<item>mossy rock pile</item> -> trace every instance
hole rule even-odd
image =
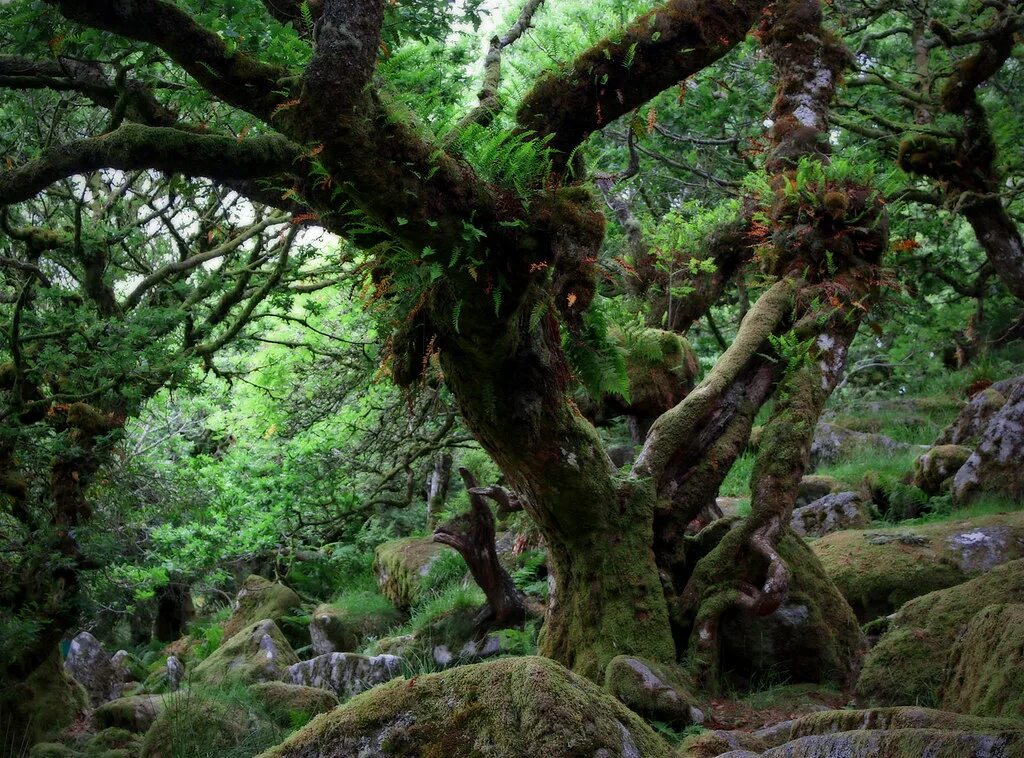
[[[407,609],[416,605],[421,598],[421,589],[430,571],[431,566],[445,547],[435,542],[429,537],[412,537],[380,544],[376,549],[374,559],[374,569],[381,592],[387,597],[400,609]]]
[[[268,618],[245,627],[194,668],[191,678],[193,682],[215,685],[227,683],[253,683],[258,681],[279,680],[289,666],[299,662],[298,658],[276,624]]]
[[[811,546],[829,576],[849,603],[862,623],[891,614],[909,600],[933,591],[957,585],[1002,563],[1024,557],[1024,512],[1015,512],[969,520],[869,530],[850,530],[833,533],[815,541]]]
[[[42,741],[56,734],[75,720],[88,707],[89,699],[86,690],[67,673],[57,647],[43,664],[24,681],[13,685],[0,693],[0,734],[8,744],[31,744]]]
[[[139,733],[145,733],[156,719],[163,707],[163,697],[154,695],[138,695],[118,699],[107,703],[96,709],[93,714],[93,721],[100,729],[111,728],[117,728]]]
[[[385,597],[367,592],[347,597],[344,605],[321,604],[314,611],[311,617],[309,628],[314,652],[318,655],[334,652],[350,652],[358,650],[368,637],[379,637],[398,624],[402,615]]]
[[[963,636],[958,639],[949,656],[948,675],[943,688],[942,707],[952,710],[982,716],[1003,716],[1024,719],[1024,603],[1010,603],[987,606],[972,617]]]
[[[670,758],[670,748],[643,720],[596,685],[546,658],[524,657],[465,666],[408,680],[398,679],[368,691],[327,714],[322,715],[277,747],[270,750],[261,758],[339,758],[358,755],[362,758],[435,758],[499,756],[503,758],[536,758],[540,756],[602,756],[606,758]]]
[[[977,613],[990,606],[1005,603],[1024,603],[1024,560],[1016,560],[997,567],[985,574],[959,585],[927,594],[908,602],[893,618],[887,631],[867,656],[856,687],[858,695],[869,702],[883,705],[907,703],[937,703],[944,682],[946,669],[956,641],[967,631]],[[994,713],[996,705],[988,702],[984,709]]]
[[[232,614],[225,624],[223,638],[225,642],[253,623],[266,619],[277,622],[300,607],[301,601],[298,595],[288,587],[256,575],[250,575],[245,581],[236,596]]]

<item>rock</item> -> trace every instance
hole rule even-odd
[[[967,582],[915,598],[902,607],[892,619],[886,632],[866,657],[856,688],[858,695],[871,703],[894,704],[913,702],[934,702],[944,682],[947,658],[956,641],[967,629],[975,615],[990,605],[1024,602],[1024,558],[998,566]]]
[[[173,692],[177,691],[180,687],[185,675],[185,666],[178,657],[172,655],[167,658],[165,669],[166,667],[167,683],[168,691]]]
[[[632,445],[615,445],[608,448],[608,455],[613,464],[617,468],[621,468],[632,464],[636,455],[636,448]]]
[[[330,653],[291,665],[282,677],[285,681],[300,685],[328,690],[344,700],[400,675],[401,659],[396,656],[384,654],[373,656],[365,656],[352,653]]]
[[[417,604],[420,597],[420,589],[430,570],[431,566],[445,547],[435,542],[429,537],[412,537],[381,544],[376,548],[374,560],[374,569],[381,592],[387,597],[400,609],[407,609]]]
[[[143,682],[147,677],[149,672],[141,661],[134,655],[124,650],[118,650],[111,658],[111,664],[114,669],[117,676],[123,683],[132,682]]]
[[[575,756],[595,758],[670,758],[670,748],[642,719],[596,685],[544,657],[522,657],[465,666],[408,680],[399,679],[366,692],[308,725],[279,746],[263,754],[262,758],[297,758],[309,756],[358,756],[362,758],[391,758],[395,756],[500,756],[504,758],[525,758]]]
[[[301,605],[301,600],[295,592],[279,583],[275,583],[256,575],[250,575],[245,581],[236,596],[233,607],[233,611],[224,628],[223,644],[239,633],[242,629],[265,619],[276,622]]]
[[[680,730],[694,723],[702,723],[705,717],[699,709],[683,672],[668,666],[630,656],[621,655],[612,659],[605,671],[605,689],[632,710],[650,720],[660,721]]]
[[[820,559],[826,572],[849,603],[862,623],[889,615],[912,598],[964,582],[980,572],[1006,562],[1024,557],[1024,512],[1015,512],[967,520],[934,523],[910,528],[879,529],[868,532],[856,530],[836,532],[813,542],[810,547]]]
[[[366,592],[344,596],[345,606],[322,604],[315,609],[310,619],[309,628],[313,651],[317,655],[358,650],[367,637],[378,637],[397,624],[401,616],[388,599],[375,593]]]
[[[799,535],[805,537],[820,537],[839,530],[865,526],[870,523],[870,512],[868,504],[858,492],[842,492],[824,496],[807,505],[794,509],[791,519],[791,528]]]
[[[932,497],[949,489],[952,483],[952,478],[972,454],[971,449],[955,444],[935,446],[917,459],[914,465],[914,485]]]
[[[806,543],[794,534],[786,533],[779,542],[777,549],[791,569],[791,584],[786,602],[771,615],[754,617],[736,610],[725,613],[720,624],[720,647],[723,671],[727,671],[743,686],[766,675],[802,682],[846,682],[851,679],[866,641],[849,606],[828,578],[822,566]]]
[[[964,634],[956,642],[948,657],[947,676],[943,689],[942,708],[980,716],[1002,716],[1024,718],[1024,604],[1011,603],[987,606],[972,617]]]
[[[749,498],[729,497],[716,497],[715,504],[722,517],[728,518],[742,515],[744,507],[749,504]]]
[[[65,665],[68,671],[88,692],[91,704],[95,706],[120,697],[123,687],[123,681],[115,667],[111,662],[111,658],[96,638],[87,631],[82,631],[71,642]]]
[[[1005,496],[1017,501],[1024,501],[1024,397],[1024,382],[1015,384],[1004,405],[996,412],[983,431],[977,448],[954,476],[952,488],[954,500],[965,503],[981,490]]]
[[[55,646],[51,654],[42,665],[28,676],[25,680],[0,689],[0,748],[4,744],[32,744],[52,736],[73,722],[89,706],[89,697],[83,686],[70,676],[62,662],[59,650]]]
[[[113,727],[103,729],[87,741],[84,746],[84,756],[95,756],[99,758],[114,758],[114,756],[122,756],[129,757],[138,755],[141,749],[142,738],[140,734],[122,728]]]
[[[810,452],[811,470],[823,465],[834,464],[841,459],[850,458],[859,450],[865,448],[874,448],[880,450],[898,452],[917,448],[926,449],[922,446],[899,442],[880,434],[858,432],[825,422],[817,424]]]
[[[220,684],[231,682],[250,683],[261,681],[281,679],[286,669],[299,660],[275,623],[268,618],[245,627],[196,666],[192,674],[192,680],[199,683]]]
[[[831,476],[815,475],[805,475],[800,479],[795,507],[800,508],[828,495],[842,491],[843,485],[840,481]]]
[[[251,755],[279,738],[280,729],[237,703],[212,698],[191,690],[183,690],[165,698],[165,707],[146,734],[142,745],[141,758],[174,758],[181,756]]]
[[[934,444],[938,446],[955,445],[967,445],[976,443],[987,425],[994,415],[1006,402],[1006,397],[999,391],[991,387],[972,396],[965,406],[961,409],[954,422],[943,430],[936,439]]]
[[[265,707],[270,715],[282,726],[290,726],[293,712],[313,716],[329,711],[338,706],[338,698],[331,692],[324,689],[280,682],[261,682],[249,686],[249,690]]]
[[[154,695],[138,695],[116,699],[105,704],[94,710],[93,719],[98,728],[117,728],[139,733],[145,733],[156,719],[162,709],[163,703],[163,697]]]

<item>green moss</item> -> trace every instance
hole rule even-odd
[[[362,694],[328,714],[322,715],[281,745],[264,754],[263,758],[294,758],[311,755],[347,755],[357,753],[360,745],[377,744],[382,753],[398,758],[404,756],[423,758],[461,758],[592,755],[669,758],[670,748],[635,714],[591,682],[544,658],[527,657],[506,659],[458,668],[409,680],[397,679]]]
[[[75,758],[81,754],[62,744],[46,742],[34,745],[28,753],[28,758]]]
[[[301,605],[301,600],[295,592],[281,584],[271,582],[261,576],[249,575],[236,597],[234,609],[224,628],[224,640],[230,639],[245,627],[264,619],[276,621],[289,614]]]
[[[256,681],[279,679],[285,668],[299,661],[286,639],[273,621],[263,620],[244,628],[196,666],[192,673],[192,681],[209,684],[219,684],[227,682],[251,683]]]
[[[101,728],[116,728],[143,733],[147,730],[162,708],[162,697],[147,695],[137,695],[118,699],[104,704],[95,710],[93,714],[94,723]]]
[[[405,609],[415,606],[421,599],[423,585],[430,571],[431,566],[445,548],[428,537],[412,537],[381,544],[375,551],[374,568],[381,591],[399,608]]]
[[[944,708],[980,716],[1004,716],[1024,719],[1024,604],[1014,603],[989,606],[981,610],[971,619],[963,636],[958,639],[949,656],[948,676],[944,685],[942,703]]]
[[[249,690],[276,722],[283,726],[290,726],[297,715],[311,717],[331,710],[339,704],[337,697],[331,692],[319,688],[276,682],[262,682],[250,686]]]
[[[969,542],[955,540],[956,535],[973,532],[990,533],[994,545],[999,542],[1003,561],[1022,554],[1013,548],[1015,541],[1024,540],[1024,513],[1018,512],[967,520],[949,521],[912,526],[836,532],[815,541],[811,546],[829,576],[852,607],[862,623],[890,614],[912,598],[961,583],[990,564],[976,561]]]
[[[943,682],[948,653],[975,615],[989,605],[1009,602],[1024,603],[1024,560],[1017,560],[999,566],[976,578],[959,585],[920,596],[903,606],[892,621],[889,630],[867,656],[856,688],[859,696],[871,702],[880,704],[937,703]]]
[[[400,622],[402,616],[386,597],[376,592],[349,592],[340,596],[328,604],[322,604],[315,609],[311,617],[310,633],[314,636],[314,647],[329,645],[336,652],[357,651],[368,637],[379,637]]]
[[[662,722],[675,729],[684,728],[695,721],[696,698],[692,694],[692,683],[681,668],[673,664],[664,664],[628,656],[616,656],[609,664],[605,673],[605,688],[622,703],[649,720]]]
[[[55,646],[52,653],[41,666],[23,682],[17,683],[0,693],[0,734],[6,733],[5,739],[11,744],[38,742],[56,734],[71,723],[88,706],[88,696],[83,687],[66,672],[59,652]]]
[[[120,750],[126,751],[130,754],[137,755],[141,749],[142,736],[124,729],[114,727],[102,730],[86,742],[84,749],[84,755],[90,757],[103,755],[111,751]]]

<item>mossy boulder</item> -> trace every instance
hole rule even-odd
[[[1007,402],[995,413],[985,428],[973,453],[953,477],[952,491],[955,502],[967,502],[982,492],[994,493],[1020,502],[1024,501],[1024,468],[1021,464],[1024,459],[1024,381],[1014,386],[1007,398]]]
[[[1024,602],[1024,559],[1003,564],[967,582],[915,598],[902,607],[891,621],[888,630],[866,657],[856,688],[857,694],[866,701],[877,704],[937,703],[944,680],[948,657],[955,643],[967,630],[974,616],[990,605]]]
[[[720,627],[720,646],[723,672],[729,672],[741,687],[765,675],[786,677],[796,682],[846,682],[851,679],[864,648],[865,641],[853,612],[806,543],[790,531],[779,540],[778,551],[790,568],[791,582],[787,601],[772,614],[758,618],[735,610],[724,615]]]
[[[338,698],[331,692],[324,689],[280,682],[261,682],[250,686],[249,690],[265,708],[267,712],[282,726],[289,726],[292,722],[292,715],[296,713],[312,716],[329,711],[338,706]]]
[[[276,622],[299,608],[301,601],[298,595],[291,589],[279,583],[270,581],[257,575],[250,575],[245,581],[235,598],[232,614],[224,625],[224,644],[244,628],[264,619],[269,619]]]
[[[814,474],[803,476],[798,485],[797,498],[795,504],[796,508],[802,507],[828,495],[842,491],[844,487],[843,483],[834,477]]]
[[[959,445],[941,445],[932,448],[915,460],[913,484],[930,496],[935,496],[949,489],[952,483],[952,478],[973,453],[970,449]]]
[[[112,665],[119,679],[124,683],[131,682],[143,682],[149,676],[149,671],[139,658],[130,652],[123,650],[118,650],[110,659]]]
[[[826,422],[820,422],[816,428],[810,451],[812,470],[817,467],[836,463],[843,459],[851,459],[858,451],[865,450],[899,452],[923,447],[897,441],[880,434],[861,432]]]
[[[655,418],[681,401],[692,388],[699,374],[699,363],[695,352],[687,340],[675,332],[649,328],[627,337],[619,330],[612,330],[611,336],[624,347],[625,368],[629,386],[630,401],[617,410],[642,418]],[[618,396],[607,395],[604,402],[616,405],[622,402]]]
[[[795,533],[803,537],[820,537],[834,532],[868,525],[871,519],[870,504],[858,492],[840,492],[826,495],[806,505],[793,509],[790,525]]]
[[[11,744],[32,744],[51,737],[73,722],[89,705],[88,694],[81,684],[74,680],[65,669],[58,649],[54,647],[53,651],[43,664],[23,681],[4,688],[0,693],[0,734]]]
[[[308,625],[314,653],[318,655],[334,652],[346,652],[359,650],[366,638],[381,636],[400,621],[402,615],[384,596],[369,592],[346,596],[342,604],[321,604],[314,611]]]
[[[124,729],[114,727],[104,729],[89,739],[83,747],[83,755],[89,758],[97,757],[110,758],[114,755],[121,754],[129,756],[136,756],[141,752],[142,739],[141,735]]]
[[[963,636],[958,639],[948,657],[948,675],[943,687],[942,708],[980,716],[1003,716],[1024,719],[1024,603],[1011,603],[987,606],[972,617]]]
[[[692,693],[692,686],[683,671],[677,667],[623,655],[612,659],[605,671],[605,689],[632,710],[650,720],[661,721],[677,729],[681,729],[704,720],[704,714],[697,706],[697,702]]]
[[[223,696],[213,697],[194,690],[183,690],[167,697],[165,707],[145,736],[141,751],[141,758],[173,758],[177,756],[196,755],[213,756],[231,753],[235,755],[253,755],[272,743],[282,735],[282,730],[239,702],[233,702]]]
[[[28,752],[28,758],[76,758],[82,754],[61,743],[45,742],[35,744]]]
[[[246,684],[261,681],[281,679],[288,667],[299,662],[298,658],[276,624],[267,618],[245,627],[196,666],[192,673],[192,681],[205,684],[240,683]]]
[[[117,728],[139,733],[145,733],[156,719],[163,707],[163,697],[156,695],[136,695],[111,701],[97,708],[93,714],[93,721],[99,729],[111,728]]]
[[[417,604],[421,596],[421,589],[429,573],[432,565],[446,548],[429,537],[411,537],[381,544],[376,548],[373,566],[381,592],[400,609],[407,609]]]
[[[975,445],[992,417],[1006,404],[1006,396],[994,388],[990,387],[974,394],[959,412],[954,422],[944,429],[935,440],[935,446],[956,445]]]
[[[959,584],[1002,563],[1024,557],[1024,511],[976,518],[916,526],[834,532],[812,543],[811,548],[820,560],[826,572],[852,607],[861,623],[889,615],[909,600],[930,592]]]
[[[98,640],[89,632],[83,630],[71,640],[65,665],[68,671],[87,691],[92,705],[96,706],[113,699],[120,697],[123,687],[122,671],[114,665],[109,654]]]
[[[461,758],[563,756],[601,756],[605,758],[670,758],[670,748],[642,719],[596,685],[544,657],[507,658],[409,679],[398,679],[364,693],[344,705],[316,719],[279,746],[265,753],[262,758],[348,757],[379,758],[457,756]]]

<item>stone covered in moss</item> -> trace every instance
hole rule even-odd
[[[961,583],[981,572],[1008,561],[1024,557],[1024,511],[968,520],[862,531],[858,530],[836,532],[814,542],[811,547],[834,582],[862,622],[867,622],[890,614],[914,597]]]
[[[704,717],[691,691],[691,685],[683,671],[676,667],[645,660],[635,657],[622,655],[612,659],[605,672],[605,688],[614,696],[632,710],[650,720],[661,721],[677,729],[682,729],[694,723],[701,723]]]
[[[357,651],[368,636],[378,637],[400,622],[400,613],[384,597],[373,593],[366,593],[360,602],[351,602],[342,607],[323,603],[315,609],[310,619],[309,630],[314,652],[318,655],[334,652]]]
[[[954,422],[940,433],[935,442],[935,446],[952,445],[966,445],[975,444],[989,422],[996,413],[1006,402],[1006,397],[994,388],[991,387],[974,394],[965,406],[961,409]]]
[[[963,636],[958,639],[948,658],[948,675],[943,688],[942,706],[951,710],[982,716],[1004,716],[1024,719],[1024,604],[1012,603],[988,606],[972,617]]]
[[[882,451],[898,452],[920,447],[897,441],[880,434],[860,432],[826,422],[822,422],[817,425],[810,452],[812,470],[819,466],[833,464],[843,459],[850,459],[860,450],[867,449]]]
[[[958,445],[941,445],[932,448],[915,460],[913,484],[930,496],[935,496],[950,488],[953,476],[972,454],[971,449]]]
[[[263,758],[289,758],[358,756],[365,758],[500,756],[504,758],[536,758],[540,756],[601,756],[605,758],[669,758],[671,750],[639,717],[594,684],[544,657],[506,658],[406,680],[399,679],[365,693],[333,711],[320,716],[277,748],[264,753]]]
[[[865,641],[854,615],[806,543],[790,531],[779,541],[778,550],[790,568],[791,584],[787,601],[775,612],[763,618],[736,611],[723,616],[720,631],[722,670],[736,677],[741,687],[764,675],[786,677],[797,682],[845,682],[851,679],[865,645]]]
[[[165,707],[145,736],[140,758],[173,758],[186,755],[221,755],[237,749],[248,741],[255,742],[269,734],[276,734],[277,728],[260,721],[246,708],[209,697],[195,691],[183,690],[167,697]],[[236,755],[253,754],[239,751]]]
[[[792,514],[790,526],[798,535],[805,537],[821,537],[830,533],[846,529],[861,527],[868,525],[871,519],[869,505],[859,492],[840,492],[826,495],[804,506],[795,508]]]
[[[124,650],[119,650],[111,657],[110,661],[119,679],[123,682],[143,682],[149,676],[149,671],[138,657]]]
[[[825,496],[839,492],[843,490],[843,483],[834,477],[822,475],[804,475],[799,482],[795,507],[799,508],[809,504]]]
[[[874,704],[937,703],[943,682],[948,653],[979,611],[993,604],[1024,602],[1024,560],[1016,560],[997,567],[965,583],[918,597],[904,605],[890,623],[889,629],[867,656],[856,687],[858,695]]]
[[[103,729],[86,742],[83,749],[84,755],[90,758],[94,756],[108,758],[113,758],[112,753],[120,751],[127,755],[137,756],[141,750],[142,738],[139,734],[123,729],[114,727]]]
[[[392,655],[365,656],[352,653],[330,653],[291,665],[283,675],[284,680],[294,684],[331,691],[340,698],[346,699],[398,676],[401,668],[401,659]]]
[[[28,758],[75,758],[81,754],[60,743],[45,742],[34,745],[28,753]]]
[[[244,628],[264,619],[269,619],[276,622],[296,609],[302,604],[297,594],[289,588],[256,575],[250,575],[244,582],[235,599],[232,614],[225,625],[223,639],[225,643]]]
[[[251,683],[261,681],[281,679],[287,668],[299,660],[275,623],[267,618],[245,627],[194,668],[191,679],[198,683],[219,684],[227,682]]]
[[[338,698],[331,692],[324,689],[280,682],[261,682],[250,686],[249,690],[263,705],[269,714],[283,726],[289,726],[292,722],[292,714],[297,713],[313,716],[329,711],[338,706]]]
[[[1019,501],[1024,500],[1024,468],[1021,464],[1024,459],[1024,381],[1014,385],[1007,398],[1007,402],[995,413],[985,428],[974,452],[953,477],[952,491],[954,499],[959,502],[967,502],[980,492],[991,492]]]
[[[93,715],[94,723],[100,728],[118,728],[140,733],[146,732],[161,711],[163,698],[156,695],[137,695],[111,701],[96,709]]]
[[[63,664],[59,651],[56,647],[43,664],[23,682],[16,683],[0,691],[0,735],[6,734],[6,739],[13,744],[32,744],[52,736],[73,722],[89,705],[88,694],[82,686],[68,674]]]
[[[376,548],[373,566],[381,592],[387,597],[400,609],[407,609],[417,604],[420,599],[421,588],[429,573],[431,566],[445,548],[428,537],[411,537],[381,544]]]
[[[82,631],[72,639],[65,664],[68,671],[88,692],[91,704],[97,706],[110,700],[120,697],[123,687],[122,673],[111,660],[111,656],[91,633]]]

